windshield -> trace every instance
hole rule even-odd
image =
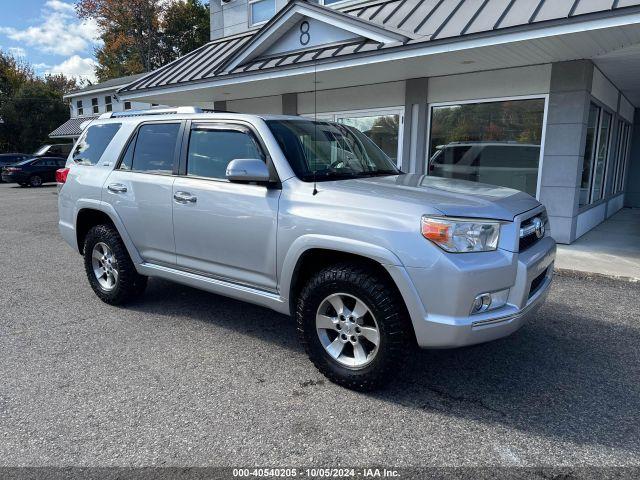
[[[41,156],[45,154],[49,148],[50,147],[49,145],[45,145],[36,151],[33,155],[37,156]]]
[[[267,124],[274,135],[297,177],[304,181],[317,181],[385,175],[395,175],[401,173],[388,156],[367,137],[355,128],[332,122],[304,120],[268,120]]]

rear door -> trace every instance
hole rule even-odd
[[[169,122],[149,122],[141,124],[131,139],[117,167],[109,176],[104,186],[102,199],[113,206],[123,223],[133,243],[143,259],[147,262],[161,265],[174,266],[176,262],[172,215],[173,185],[178,166],[178,162],[183,126],[183,122],[173,121]]]
[[[259,158],[267,162],[267,155],[257,136],[245,125],[232,123],[193,123],[187,133],[182,157],[181,174],[173,185],[173,213],[177,260],[179,267],[237,283],[244,284],[268,290],[276,290],[276,239],[278,203],[281,190],[263,185],[229,182],[225,177],[226,167],[231,160],[243,158]]]

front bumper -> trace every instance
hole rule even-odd
[[[411,317],[418,343],[422,348],[451,348],[481,343],[504,337],[518,330],[537,310],[547,296],[552,280],[556,248],[554,240],[550,237],[545,237],[532,247],[521,253],[498,251],[483,257],[477,257],[478,261],[468,261],[472,257],[457,256],[439,265],[436,271],[432,269],[408,268],[414,291],[420,298],[422,313],[410,308]],[[508,304],[498,309],[475,315],[469,315],[472,299],[480,293],[497,291],[509,288]]]

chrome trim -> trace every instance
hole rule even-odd
[[[548,288],[553,278],[549,275],[534,295],[521,310],[501,317],[476,321],[471,323],[472,329],[498,324],[510,322],[519,318],[529,313],[533,309],[537,307],[542,299],[548,291]]]

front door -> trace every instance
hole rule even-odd
[[[217,278],[268,290],[276,290],[276,247],[277,213],[280,190],[261,185],[229,182],[225,177],[226,167],[231,160],[241,158],[258,158],[265,160],[266,156],[253,133],[243,125],[202,123],[192,125],[183,166],[185,175],[179,176],[173,185],[173,209],[174,233],[178,266],[184,269],[197,272]]]
[[[145,262],[170,266],[175,266],[176,261],[172,219],[173,185],[176,178],[173,174],[177,169],[181,123],[146,123],[141,125],[135,137],[131,140],[119,165],[109,176],[104,184],[102,200],[112,205],[121,219],[134,245]]]

